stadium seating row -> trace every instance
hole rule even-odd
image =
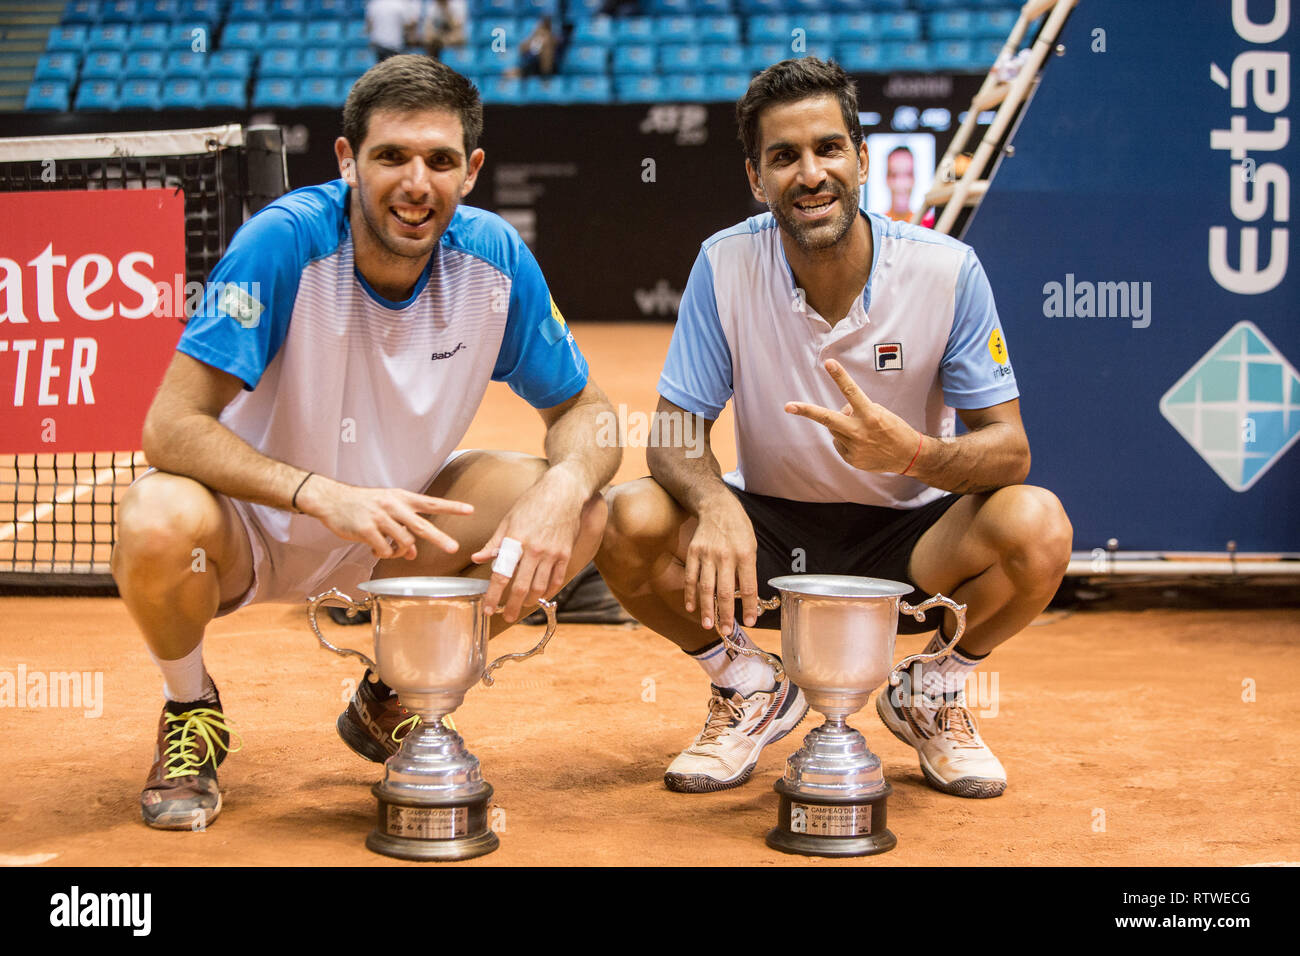
[[[248,50],[223,50],[208,54],[185,51],[139,51],[125,54],[103,51],[88,54],[82,61],[73,53],[45,54],[37,64],[35,80],[71,81],[81,79],[232,78],[246,80],[255,72],[260,76],[318,76],[359,75],[375,63],[375,56],[369,49],[361,48],[342,52],[333,48],[302,49],[267,49],[258,54]]]
[[[365,0],[70,0],[62,16],[62,24],[163,22],[174,23],[184,20],[215,25],[225,20],[293,20],[309,22],[358,19],[364,16]],[[1008,0],[640,0],[635,5],[641,12],[652,15],[731,13],[744,14],[890,12],[913,10],[924,12],[960,9],[982,9],[1008,7]],[[546,14],[571,22],[608,10],[611,0],[469,0],[471,15],[527,16],[535,18]]]
[[[340,107],[355,78],[318,77],[301,79],[277,78],[256,81],[249,96],[246,82],[230,79],[127,80],[119,84],[110,80],[90,80],[80,83],[73,98],[71,83],[47,80],[33,85],[26,101],[27,110],[38,111],[214,108],[251,109],[299,108],[309,106]],[[497,76],[477,78],[485,102],[539,104],[673,101],[678,102],[736,101],[749,86],[749,72],[717,74],[687,73],[666,77],[651,74],[632,76],[567,76],[518,78]]]

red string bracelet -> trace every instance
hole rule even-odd
[[[918,433],[918,447],[907,467],[899,474],[902,476],[906,475],[918,457],[923,443],[924,435],[923,433]]]

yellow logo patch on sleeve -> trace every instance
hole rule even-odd
[[[540,328],[543,336],[549,344],[553,345],[569,335],[566,322],[552,296],[550,302],[550,317],[541,319]]]
[[[1008,362],[1008,354],[1006,345],[1000,329],[994,329],[989,338],[988,345],[990,354],[996,364],[1003,365]]]

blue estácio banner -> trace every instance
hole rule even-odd
[[[1297,28],[1288,0],[1081,0],[1062,35],[1066,55],[1053,61],[965,238],[979,253],[995,290],[1034,457],[1030,481],[1057,492],[1074,522],[1076,550],[1089,550],[1117,537],[1123,550],[1223,551],[1229,539],[1243,552],[1300,552],[1300,285],[1290,210],[1300,171],[1290,70]]]

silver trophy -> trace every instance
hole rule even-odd
[[[489,826],[488,807],[494,788],[483,780],[478,759],[468,752],[460,735],[442,723],[462,702],[467,691],[479,680],[490,687],[493,671],[508,660],[522,660],[542,652],[556,629],[555,604],[539,600],[547,615],[546,633],[531,651],[504,655],[488,663],[489,620],[484,610],[485,580],[450,577],[412,577],[374,580],[357,586],[370,596],[358,603],[336,588],[310,599],[308,610],[310,624],[322,646],[338,654],[357,658],[397,693],[403,706],[421,719],[386,763],[384,779],[371,788],[378,800],[378,824],[365,841],[368,848],[383,855],[412,860],[461,860],[493,852],[500,842]],[[375,661],[354,650],[336,647],[324,638],[317,623],[318,608],[327,604],[371,612]]]
[[[780,797],[777,826],[767,834],[767,845],[784,852],[823,856],[859,856],[885,852],[896,846],[896,836],[886,827],[886,805],[891,789],[882,772],[880,759],[869,749],[861,733],[847,724],[847,718],[865,706],[872,692],[888,679],[891,688],[900,682],[900,673],[915,662],[929,663],[948,654],[964,634],[966,607],[940,595],[913,606],[900,599],[914,589],[896,581],[842,575],[802,574],[777,577],[767,582],[781,594],[762,605],[767,609],[781,607],[782,661],[759,649],[738,647],[723,637],[728,647],[739,654],[764,657],[802,689],[812,707],[826,716],[825,722],[808,733],[800,750],[788,759],[784,776],[773,785]],[[951,640],[937,653],[912,655],[893,665],[899,612],[924,620],[926,610],[943,606],[954,612],[958,624]]]

